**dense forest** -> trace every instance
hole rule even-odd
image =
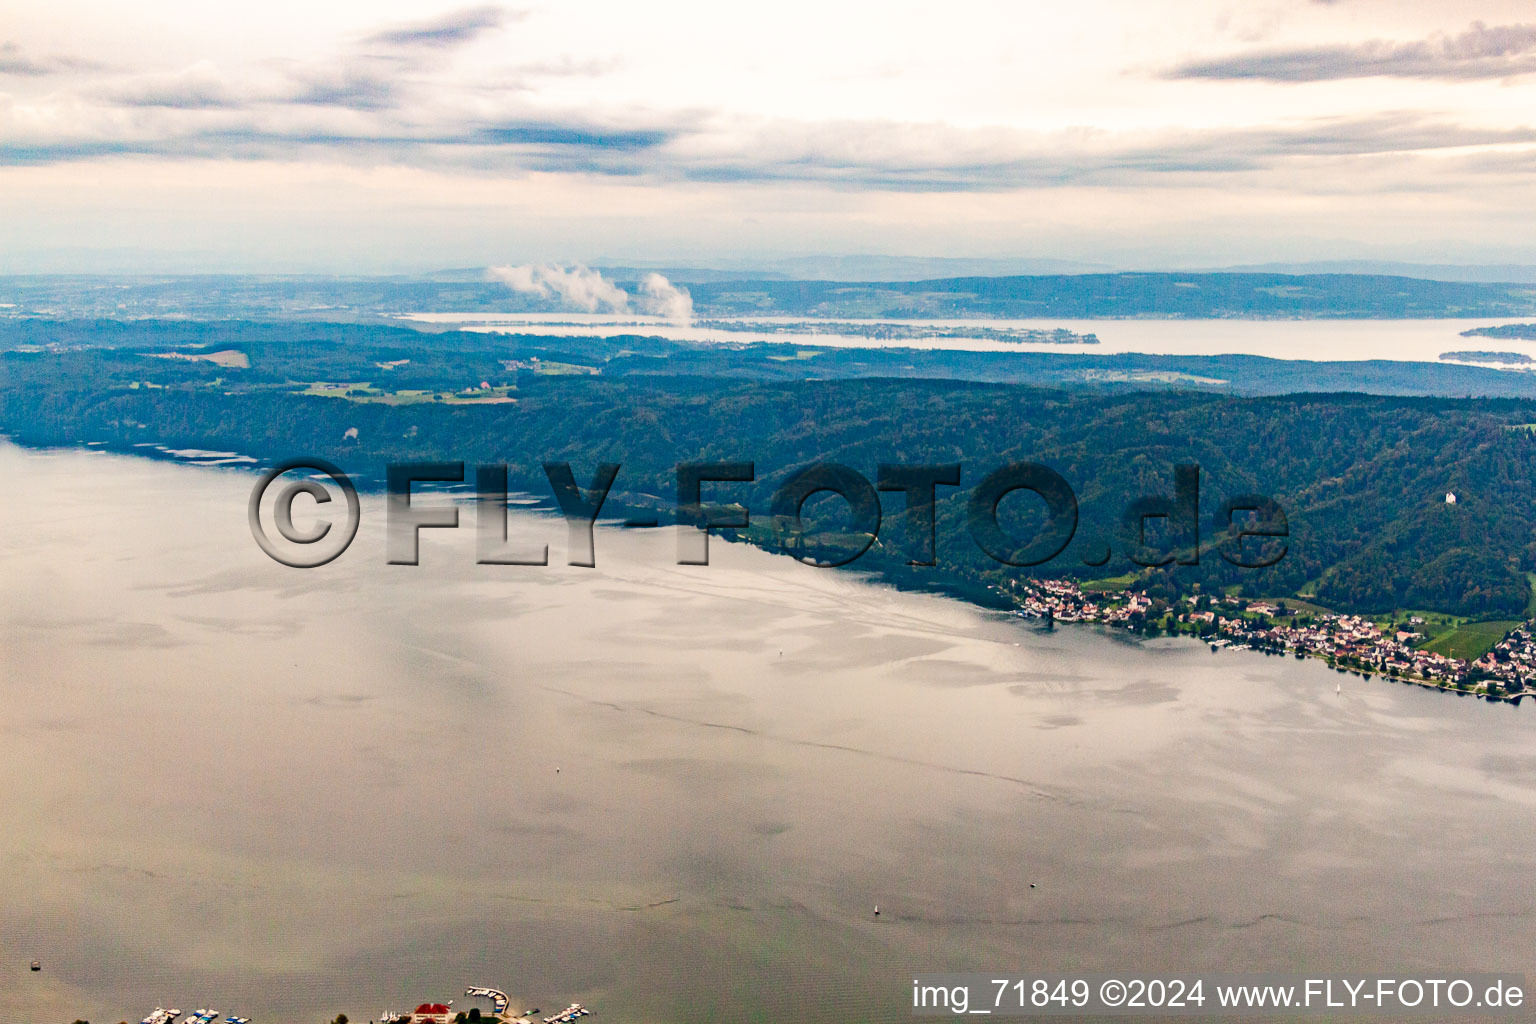
[[[1367,611],[1420,608],[1491,617],[1523,614],[1529,595],[1526,573],[1536,569],[1536,400],[1415,398],[1348,393],[1247,396],[1176,389],[1088,388],[963,379],[963,362],[947,376],[850,376],[821,380],[800,361],[745,360],[733,379],[723,365],[701,374],[678,344],[637,338],[615,340],[443,335],[349,325],[135,324],[49,325],[32,321],[0,357],[0,428],[25,444],[144,443],[241,451],[266,459],[321,455],[376,486],[387,463],[430,460],[509,464],[513,487],[548,495],[542,462],[569,461],[583,484],[600,461],[622,464],[605,515],[649,507],[665,518],[675,510],[677,463],[745,460],[756,464],[753,482],[709,485],[714,501],[740,501],[755,513],[749,540],[775,544],[767,514],[775,491],[799,468],[819,460],[846,464],[874,482],[881,464],[960,464],[960,486],[938,488],[936,567],[910,567],[922,544],[907,534],[902,493],[886,493],[879,540],[855,565],[902,581],[984,595],[987,585],[1021,573],[1141,581],[1161,592],[1220,587],[1256,597],[1304,596],[1334,608]],[[1013,462],[1041,462],[1067,481],[1080,504],[1076,532],[1059,557],[1031,569],[1007,566],[982,553],[966,525],[970,491],[988,472]],[[1284,558],[1267,568],[1242,568],[1224,559],[1224,500],[1262,494],[1277,502],[1288,524]],[[1176,465],[1199,465],[1199,542],[1154,518],[1145,547],[1189,563],[1147,568],[1127,556],[1142,547],[1127,512],[1139,498],[1173,498]],[[861,545],[842,500],[824,494],[806,506],[810,556],[826,562]],[[1042,529],[1041,501],[1018,491],[999,506],[1001,525],[1021,542]],[[800,366],[798,375],[754,377],[756,362]]]

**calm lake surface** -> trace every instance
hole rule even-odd
[[[1440,354],[1453,351],[1500,351],[1536,356],[1536,341],[1461,336],[1461,331],[1516,322],[1519,318],[1414,320],[1196,320],[1122,319],[1117,320],[951,319],[904,320],[881,318],[876,322],[908,325],[941,331],[947,327],[1040,329],[1065,328],[1079,334],[1097,334],[1099,345],[1024,344],[958,337],[888,340],[811,331],[812,326],[849,321],[791,317],[744,318],[754,322],[780,325],[774,332],[729,331],[676,324],[657,317],[559,313],[550,314],[417,313],[403,319],[457,329],[568,336],[609,336],[626,333],[665,337],[676,340],[738,344],[758,342],[865,348],[881,347],[986,351],[1030,350],[1093,355],[1136,353],[1171,355],[1247,354],[1294,360],[1331,361],[1340,360],[1439,361]]]
[[[709,567],[677,567],[672,531],[598,531],[595,569],[568,568],[559,521],[514,512],[513,536],[551,544],[550,568],[475,566],[473,527],[424,533],[421,567],[385,565],[380,504],[366,497],[359,540],[331,566],[303,572],[267,560],[246,528],[252,474],[76,450],[33,453],[0,443],[7,499],[0,507],[0,865],[0,1021],[136,1020],[156,1005],[207,1006],[265,1021],[367,1020],[481,983],[506,988],[516,1008],[586,1002],[606,1021],[905,1021],[913,971],[1523,970],[1536,943],[1536,717],[1522,709],[1340,675],[1318,664],[1066,627],[1053,631],[717,541]]]

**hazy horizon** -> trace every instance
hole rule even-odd
[[[707,280],[758,279],[889,282],[970,277],[1074,276],[1122,274],[1254,274],[1395,276],[1447,282],[1536,283],[1536,263],[1417,263],[1404,261],[1348,260],[1282,261],[1216,266],[1097,264],[1042,258],[933,257],[868,253],[703,259],[688,261],[608,258],[530,261],[525,266],[588,269],[608,276],[637,277],[656,270],[680,283],[692,284]],[[95,254],[80,266],[20,271],[0,269],[0,279],[93,278],[129,280],[139,278],[273,278],[357,280],[491,280],[495,267],[423,263],[395,268],[349,268],[337,265],[304,269],[220,269],[186,258],[161,254],[135,257],[125,254]]]

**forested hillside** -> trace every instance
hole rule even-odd
[[[873,481],[881,463],[960,463],[961,487],[939,489],[937,568],[907,568],[916,549],[903,531],[902,496],[888,494],[880,543],[855,564],[905,580],[981,593],[986,585],[1019,573],[1067,575],[1086,580],[1137,576],[1166,591],[1220,586],[1267,598],[1300,594],[1341,609],[1429,608],[1471,615],[1519,615],[1529,600],[1526,574],[1536,567],[1536,402],[1318,394],[1254,397],[1175,390],[1070,389],[955,379],[738,380],[727,377],[612,373],[558,339],[469,339],[459,348],[441,336],[341,334],[333,324],[283,342],[186,324],[169,329],[161,344],[202,343],[166,359],[143,350],[60,347],[7,352],[0,359],[0,428],[28,444],[157,443],[246,452],[265,459],[319,455],[376,484],[386,463],[437,459],[510,463],[514,486],[547,495],[541,462],[568,459],[583,482],[602,460],[622,463],[613,505],[673,510],[680,461],[750,460],[757,466],[754,483],[717,485],[717,500],[739,500],[766,517],[772,493],[794,470],[820,459],[846,463]],[[1016,460],[1044,462],[1068,481],[1081,503],[1075,538],[1059,558],[1032,570],[1003,566],[980,552],[964,525],[967,491],[992,469]],[[1123,513],[1137,497],[1173,494],[1176,464],[1201,466],[1202,543],[1199,565],[1147,570],[1130,562]],[[1214,551],[1223,499],[1253,492],[1274,498],[1289,518],[1288,553],[1270,568],[1243,570]],[[811,508],[829,551],[846,542],[836,498]],[[1023,492],[1003,503],[1003,523],[1022,537],[1040,524]],[[237,352],[249,367],[203,358]],[[651,344],[634,338],[624,348],[644,356]]]

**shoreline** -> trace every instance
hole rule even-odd
[[[1360,615],[1334,612],[1281,615],[1285,602],[1252,601],[1224,596],[1186,597],[1174,604],[1155,603],[1136,590],[1085,592],[1070,580],[1026,580],[1015,583],[1014,593],[1004,595],[1019,605],[1011,614],[1056,623],[1090,623],[1131,630],[1145,636],[1187,636],[1207,642],[1212,652],[1256,650],[1264,654],[1319,660],[1340,673],[1372,677],[1519,706],[1523,698],[1536,696],[1525,680],[1536,679],[1536,620],[1525,620],[1505,634],[1485,656],[1469,661],[1410,646],[1419,633],[1402,629],[1389,638],[1372,620]],[[1213,608],[1233,611],[1230,619]],[[1279,618],[1291,618],[1291,624],[1279,624]],[[1090,594],[1103,595],[1098,602]]]
[[[1278,605],[1216,595],[1204,599],[1186,596],[1174,605],[1152,601],[1135,589],[1086,591],[1069,579],[1022,577],[1010,581],[1011,589],[962,578],[926,580],[913,575],[889,573],[879,566],[839,566],[900,589],[945,596],[976,607],[1056,624],[1096,624],[1124,629],[1149,638],[1162,635],[1187,636],[1209,643],[1212,652],[1249,650],[1320,660],[1337,671],[1520,706],[1523,697],[1536,698],[1527,678],[1536,686],[1536,619],[1524,620],[1493,647],[1498,652],[1517,635],[1522,646],[1513,664],[1530,669],[1528,674],[1498,671],[1501,661],[1491,653],[1471,662],[1409,646],[1401,635],[1389,641],[1368,617],[1353,613],[1292,614],[1290,625],[1277,622]],[[270,460],[243,452],[172,446],[162,442],[137,442],[129,447],[104,441],[38,445],[1,432],[0,439],[32,451],[96,451],[191,467],[261,472]],[[597,525],[620,526],[630,512],[655,512],[654,508],[616,500],[605,504]],[[530,492],[511,491],[508,497],[530,499],[515,509],[559,516],[555,501]],[[721,530],[716,539],[748,545],[770,554],[789,555],[755,539],[748,530]],[[383,493],[367,473],[349,474],[362,493]],[[439,488],[441,493],[463,493],[469,484]],[[1231,618],[1218,614],[1217,608],[1236,612]],[[657,519],[655,529],[676,524]]]

